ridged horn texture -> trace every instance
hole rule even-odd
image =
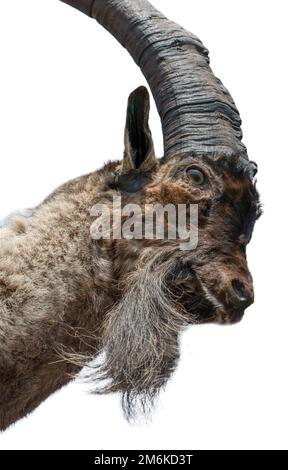
[[[198,38],[167,18],[157,10],[146,0],[61,0],[94,18],[116,38],[127,50],[141,69],[151,89],[161,119],[164,139],[164,157],[166,158],[183,153],[192,152],[196,154],[237,155],[247,158],[246,148],[242,142],[241,120],[233,99],[221,82],[213,73],[209,65],[208,51]]]

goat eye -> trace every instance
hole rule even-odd
[[[195,168],[190,168],[188,169],[187,170],[187,174],[191,179],[192,177],[193,182],[198,185],[202,185],[205,181],[205,177],[203,173],[199,170]]]

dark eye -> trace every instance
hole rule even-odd
[[[191,168],[187,169],[187,174],[191,179],[192,177],[193,182],[198,185],[202,185],[205,181],[205,175],[199,170],[195,168]]]

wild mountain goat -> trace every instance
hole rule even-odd
[[[252,280],[247,266],[245,250],[252,234],[254,224],[261,212],[254,180],[256,164],[248,160],[246,149],[242,142],[241,121],[236,107],[229,93],[213,74],[209,66],[208,52],[199,39],[165,17],[146,0],[63,0],[98,21],[126,48],[142,71],[151,89],[161,118],[164,138],[164,157],[156,159],[148,122],[149,110],[149,96],[146,88],[140,87],[131,94],[128,102],[123,161],[109,163],[99,170],[64,184],[28,214],[12,216],[0,232],[0,429],[4,428],[28,413],[79,372],[83,365],[102,353],[103,362],[90,368],[90,378],[96,382],[104,380],[97,393],[122,392],[124,409],[128,417],[133,415],[137,402],[145,407],[151,404],[176,367],[179,354],[178,344],[179,334],[186,324],[209,322],[232,323],[241,320],[245,309],[253,302]],[[120,197],[123,205],[130,203],[143,207],[147,204],[198,205],[198,244],[194,250],[180,250],[177,240],[111,238],[95,240],[91,235],[91,208],[100,202],[110,207],[115,197]]]

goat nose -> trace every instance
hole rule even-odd
[[[233,279],[231,283],[235,297],[236,295],[237,302],[239,306],[244,309],[246,308],[254,302],[254,297],[252,284],[251,283],[243,282],[239,279]]]

